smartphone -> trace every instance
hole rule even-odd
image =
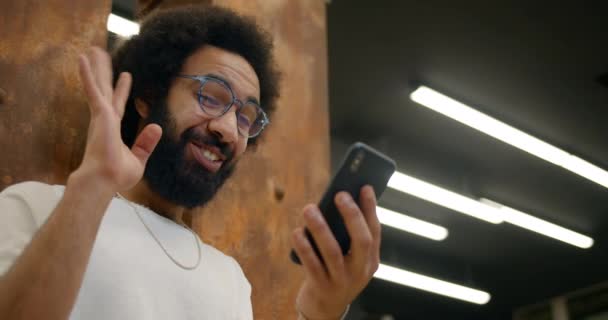
[[[359,203],[359,197],[361,188],[366,185],[371,185],[373,188],[378,200],[386,188],[390,178],[394,172],[396,167],[394,160],[365,144],[360,142],[355,142],[348,150],[338,170],[332,179],[321,200],[318,205],[333,234],[341,248],[343,255],[348,254],[350,247],[350,237],[341,215],[336,206],[334,200],[337,193],[341,191],[346,191],[352,196],[356,203]],[[318,257],[323,262],[320,252],[310,232],[306,229],[305,231],[306,235]],[[292,248],[290,255],[291,260],[297,264],[301,264],[299,258]]]

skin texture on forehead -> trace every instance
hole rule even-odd
[[[252,66],[242,57],[236,54],[211,45],[207,45],[195,52],[194,54],[187,58],[182,69],[182,73],[192,75],[201,75],[211,73],[218,75],[229,84],[239,99],[242,100],[247,97],[252,97],[259,101],[260,89],[259,79]]]

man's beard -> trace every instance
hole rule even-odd
[[[192,128],[185,130],[179,137],[174,122],[169,115],[166,102],[152,107],[150,117],[147,123],[157,123],[162,127],[163,131],[161,138],[148,160],[144,173],[144,178],[151,190],[170,202],[190,209],[206,204],[215,194],[234,170],[233,155],[229,145],[222,143],[216,135],[204,135]],[[224,163],[216,173],[210,172],[194,159],[186,159],[187,144],[192,141],[196,141],[219,148],[225,158]]]

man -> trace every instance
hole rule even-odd
[[[81,76],[88,99],[91,116],[84,158],[79,168],[70,175],[65,187],[28,182],[11,186],[0,194],[0,319],[251,319],[250,285],[235,260],[205,244],[190,230],[180,225],[178,218],[185,209],[205,205],[228,177],[240,157],[267,125],[278,94],[277,76],[271,54],[271,40],[253,21],[217,7],[189,7],[158,13],[143,23],[139,34],[121,46],[114,56],[113,64],[103,50],[94,48],[80,58]],[[344,257],[317,207],[311,204],[304,209],[304,219],[319,247],[326,265],[317,258],[301,227],[293,231],[293,245],[303,264],[306,276],[294,305],[303,319],[340,319],[350,303],[368,283],[379,262],[380,227],[375,212],[375,196],[370,186],[361,190],[360,207],[344,192],[335,198],[352,238],[351,252]],[[112,65],[117,79],[113,90]]]

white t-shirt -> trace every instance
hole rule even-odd
[[[253,318],[250,298],[251,288],[239,265],[234,259],[203,243],[188,230],[142,206],[136,205],[143,219],[166,249],[176,260],[187,266],[195,265],[198,255],[195,240],[201,244],[201,262],[195,270],[186,270],[179,267],[170,260],[139,219],[134,210],[125,200],[114,198],[110,204],[101,224],[76,302],[70,320],[157,319],[229,319],[248,320]],[[6,272],[56,206],[63,194],[64,186],[53,186],[36,182],[25,182],[8,187],[0,193],[0,276]]]

